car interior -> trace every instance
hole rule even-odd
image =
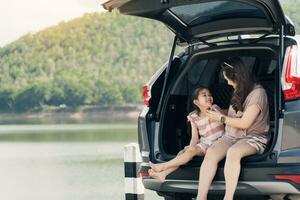
[[[267,93],[269,103],[271,128],[270,127],[271,140],[264,154],[246,157],[242,161],[259,161],[265,159],[272,149],[276,140],[276,133],[275,128],[277,114],[275,108],[278,100],[276,98],[278,81],[276,72],[277,62],[276,55],[273,51],[267,50],[231,50],[233,51],[206,54],[196,53],[190,56],[186,61],[178,62],[176,66],[171,66],[177,68],[176,73],[170,74],[171,78],[170,83],[171,86],[168,91],[167,102],[163,108],[162,122],[159,140],[161,153],[156,157],[162,160],[167,160],[171,159],[182,149],[189,144],[191,133],[191,129],[186,117],[194,108],[190,97],[193,91],[198,87],[208,87],[212,93],[214,99],[214,103],[223,109],[228,109],[233,91],[233,88],[227,84],[223,77],[220,65],[227,57],[236,56],[240,56],[249,70],[254,74],[259,84],[263,86]],[[200,161],[203,159],[198,156],[194,161]]]

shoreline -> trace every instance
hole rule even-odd
[[[47,124],[58,123],[97,123],[102,122],[107,123],[123,121],[128,122],[133,122],[137,120],[138,116],[142,109],[144,105],[133,105],[135,106],[113,107],[89,107],[82,109],[78,111],[74,111],[63,109],[48,111],[33,112],[17,113],[0,113],[0,124],[13,124],[14,122],[22,124],[35,123],[43,123]]]

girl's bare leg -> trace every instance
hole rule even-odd
[[[160,172],[166,170],[170,168],[178,167],[190,161],[194,156],[203,154],[201,149],[199,148],[201,147],[194,146],[190,146],[181,154],[179,155],[175,158],[165,163],[157,164],[155,164],[151,163],[150,166],[152,170],[156,172]]]
[[[161,182],[164,182],[167,175],[168,175],[177,169],[179,168],[177,167],[172,167],[174,168],[170,168],[166,170],[159,172],[155,172],[154,170],[150,169],[149,171],[149,175],[153,178]]]
[[[237,185],[241,167],[240,164],[241,159],[246,156],[255,154],[257,153],[256,149],[246,142],[246,140],[241,140],[228,149],[226,157],[226,159],[224,171],[226,187],[226,191],[225,195],[224,200],[233,200],[235,190],[236,190]]]
[[[161,182],[164,182],[167,175],[168,175],[177,169],[179,168],[177,167],[172,167],[174,168],[170,168],[161,172],[156,172],[152,169],[148,169],[150,170],[148,171],[150,176],[153,178],[154,178]],[[180,155],[184,153],[184,150],[181,150],[174,159],[178,157]]]
[[[209,188],[215,175],[218,166],[218,162],[224,158],[226,154],[227,149],[229,149],[230,145],[225,142],[221,140],[218,140],[210,147],[208,149],[205,156],[200,169],[198,191],[197,200],[207,200],[207,196]]]

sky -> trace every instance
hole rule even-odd
[[[47,27],[55,25],[62,21],[68,21],[74,18],[81,17],[84,13],[93,12],[102,12],[104,11],[101,4],[107,0],[0,0],[0,28],[0,48],[16,40],[22,36],[29,32],[33,33],[43,29]]]

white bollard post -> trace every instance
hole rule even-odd
[[[144,198],[144,187],[142,181],[142,179],[138,173],[138,171],[141,161],[141,157],[139,149],[139,145],[135,143],[130,143],[125,146],[124,151],[124,161],[125,181],[125,200],[143,200]]]

